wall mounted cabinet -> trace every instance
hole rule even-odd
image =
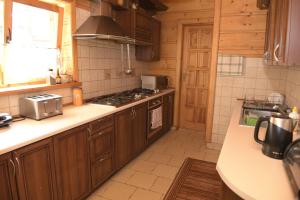
[[[267,27],[265,49],[265,60],[267,64],[274,65],[300,65],[300,42],[299,38],[300,32],[300,23],[299,25],[300,17],[300,0],[272,0],[270,4],[268,15]]]

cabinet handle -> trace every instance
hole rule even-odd
[[[100,132],[99,131],[98,136],[102,136],[105,132]]]
[[[20,162],[18,157],[14,158],[16,159],[18,169],[18,173],[21,174],[20,170],[21,170],[20,166]]]
[[[276,62],[279,62],[279,59],[277,53],[280,46],[281,45],[277,44],[274,50],[274,58]]]
[[[89,127],[88,126],[87,130],[90,136],[91,136],[92,132],[91,128]]]
[[[9,161],[13,168],[13,177],[17,176],[16,175],[16,168],[14,163],[12,159],[9,160]]]
[[[97,162],[100,163],[101,163],[106,160],[106,158],[102,158]]]

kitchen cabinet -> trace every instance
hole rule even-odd
[[[136,59],[140,61],[159,61],[160,59],[160,38],[161,26],[161,22],[157,20],[154,18],[152,18],[151,21],[151,44],[153,45],[147,46],[136,45]]]
[[[134,118],[132,124],[133,122],[133,146],[132,144],[133,151],[133,155],[136,156],[141,153],[144,149],[146,145],[146,141],[147,135],[146,136],[147,130],[147,104],[144,103],[144,104],[139,105],[134,107]]]
[[[300,19],[300,15],[299,11],[300,7],[300,1],[296,0],[271,0],[270,5],[268,13],[266,38],[265,49],[265,60],[267,64],[274,65],[300,65],[300,58],[299,54],[300,50],[300,41],[298,37],[300,34],[300,27],[299,23]]]
[[[19,149],[13,152],[13,156],[16,173],[16,177],[18,189],[19,199],[38,200],[42,199],[45,200],[57,200],[57,192],[55,172],[54,158],[53,147],[52,139],[50,138]]]
[[[91,168],[92,185],[93,189],[97,188],[100,185],[110,176],[111,176],[114,171],[114,136],[113,115],[108,117],[102,118],[93,122],[91,122],[89,130],[90,134],[90,140],[89,144],[90,148]]]
[[[15,180],[15,176],[16,170],[11,153],[6,153],[8,154],[1,155],[0,158],[0,199],[3,200],[17,200],[18,198],[17,193],[17,189]]]
[[[125,165],[137,155],[144,149],[146,145],[147,113],[147,105],[146,103],[130,108],[120,112],[115,115],[115,152],[116,168],[119,169]]]
[[[58,192],[58,199],[63,200],[68,200],[83,199],[90,193],[91,189],[91,180],[90,165],[89,146],[88,139],[89,133],[88,129],[89,125],[87,124],[72,129],[58,135],[54,137],[54,149],[56,169]]]
[[[163,98],[163,133],[164,133],[168,132],[171,128],[173,124],[174,112],[174,93],[169,93],[171,94],[164,95]]]

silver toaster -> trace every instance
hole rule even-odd
[[[21,98],[19,101],[20,115],[26,117],[37,120],[39,120],[47,118],[54,116],[63,114],[62,109],[62,97],[58,95],[52,94],[41,94],[43,95],[38,95],[27,97]]]

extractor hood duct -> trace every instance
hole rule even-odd
[[[80,39],[89,40],[93,39],[108,40],[112,40],[120,43],[137,44],[135,40],[127,36],[121,26],[112,19],[112,6],[108,3],[104,1],[100,1],[96,2],[91,2],[91,16],[81,25],[73,36],[76,39]]]

